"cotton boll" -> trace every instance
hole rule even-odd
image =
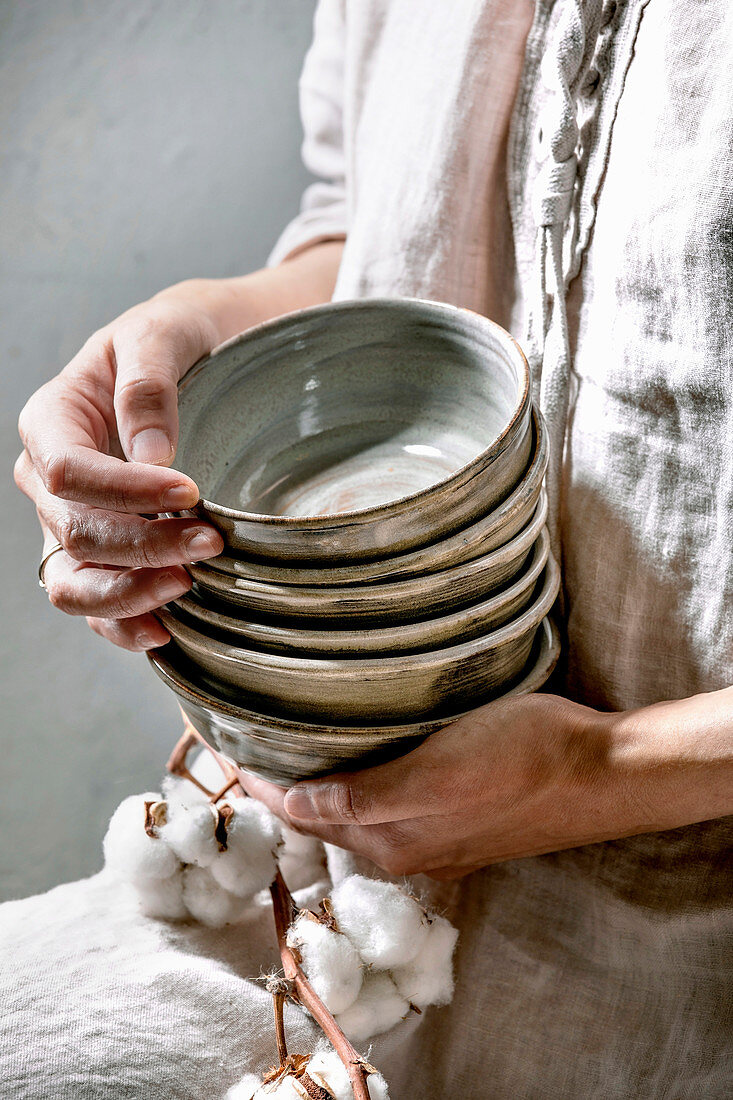
[[[308,1094],[304,1087],[299,1084],[295,1078],[290,1075],[283,1078],[276,1083],[269,1083],[264,1086],[260,1080],[258,1089],[251,1098],[251,1100],[309,1100]],[[250,1100],[246,1093],[238,1094],[234,1100]],[[227,1100],[231,1100],[231,1094],[227,1094]]]
[[[163,793],[172,815],[179,809],[189,809],[197,805],[206,804],[208,800],[208,796],[185,778],[177,776],[166,776],[162,782]]]
[[[386,969],[407,964],[421,949],[426,937],[428,928],[427,919],[419,904],[394,884],[352,875],[339,884],[334,890],[331,897],[332,909],[340,930],[345,933],[356,947],[364,961],[378,969]]]
[[[289,946],[296,948],[300,955],[304,971],[316,993],[332,1014],[343,1012],[354,1002],[361,988],[363,975],[361,960],[356,950],[346,936],[334,931],[321,922],[303,914],[298,917],[288,932],[287,941]]]
[[[278,863],[282,874],[291,891],[299,890],[311,885],[325,875],[325,852],[322,842],[315,838],[304,835],[282,826],[281,830],[283,842],[277,853]]]
[[[347,1069],[334,1050],[328,1051],[317,1051],[311,1056],[307,1068],[308,1073],[316,1083],[326,1088],[333,1094],[334,1100],[353,1100],[353,1093]],[[377,1073],[367,1076],[368,1090],[371,1100],[389,1100],[387,1084],[381,1074]]]
[[[111,818],[103,844],[106,866],[129,879],[154,878],[164,879],[171,876],[179,866],[179,859],[162,837],[148,835],[145,831],[145,803],[161,801],[161,795],[155,791],[138,795],[130,796],[121,803]]]
[[[132,885],[138,897],[142,913],[146,916],[157,919],[176,920],[185,920],[189,915],[183,899],[183,884],[182,869],[179,868],[172,876],[164,879],[143,878],[134,880]]]
[[[276,872],[274,852],[280,838],[280,829],[276,819],[264,805],[252,798],[237,798],[226,801],[234,812],[227,824],[227,850],[218,853],[210,868],[217,882],[226,890],[240,897],[251,896],[271,883]]]
[[[185,868],[183,872],[183,900],[191,916],[209,927],[220,928],[227,924],[237,923],[245,917],[249,907],[243,903],[242,899],[234,896],[221,887],[212,877],[210,870],[192,865]]]
[[[317,862],[323,866],[325,858],[323,843],[317,838],[301,833],[289,828],[282,826],[281,831],[282,843],[278,853],[295,856],[306,862]]]
[[[436,916],[432,920],[422,947],[416,957],[404,967],[392,968],[392,977],[400,993],[412,1004],[422,1009],[430,1005],[446,1005],[452,1000],[454,988],[452,958],[459,931],[444,918]]]
[[[251,1100],[258,1095],[262,1081],[260,1077],[254,1074],[246,1074],[239,1082],[230,1088],[226,1095],[225,1100]]]
[[[336,1020],[343,1031],[352,1042],[361,1041],[389,1030],[408,1014],[410,1006],[406,999],[402,996],[388,974],[379,972],[368,974],[364,978],[362,988],[356,1000],[348,1009],[336,1016]]]
[[[205,867],[209,866],[215,859],[219,851],[219,844],[216,837],[216,830],[218,819],[218,812],[207,800],[185,808],[178,803],[168,804],[168,822],[160,829],[160,836],[164,839],[183,862]]]

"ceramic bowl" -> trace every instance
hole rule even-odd
[[[304,779],[379,762],[402,754],[417,746],[426,735],[455,721],[461,715],[447,713],[418,722],[405,724],[360,726],[302,722],[288,717],[266,714],[245,696],[223,698],[194,673],[172,643],[160,650],[150,652],[148,656],[157,674],[176,695],[183,710],[195,728],[211,746],[245,769],[284,786]],[[549,677],[557,661],[560,647],[558,633],[551,620],[546,618],[540,626],[527,665],[518,682],[502,693],[502,697],[538,691]],[[475,705],[490,701],[488,697]]]
[[[280,711],[308,719],[331,718],[362,720],[402,721],[420,718],[438,707],[449,707],[461,700],[468,704],[478,696],[497,690],[516,676],[527,661],[536,629],[554,602],[559,586],[559,570],[551,554],[535,594],[527,608],[507,624],[470,640],[416,654],[399,654],[383,657],[299,657],[244,648],[202,632],[167,608],[158,612],[161,621],[185,656],[215,681],[243,691],[270,704],[275,700]]]
[[[387,655],[397,652],[416,652],[466,641],[499,627],[520,613],[529,602],[549,555],[549,535],[544,527],[535,542],[526,565],[510,585],[478,603],[450,614],[393,626],[340,630],[285,623],[281,620],[257,621],[247,617],[237,617],[215,609],[194,591],[175,601],[175,614],[201,632],[237,646],[300,656],[344,656]],[[176,637],[176,623],[171,623],[169,629]]]
[[[542,415],[535,410],[533,414],[533,448],[530,463],[521,481],[507,498],[472,524],[434,543],[418,549],[367,562],[353,562],[345,566],[310,567],[301,563],[280,564],[274,561],[264,562],[253,559],[222,555],[202,563],[202,567],[232,577],[284,585],[335,586],[391,581],[439,571],[489,552],[509,541],[527,524],[537,507],[548,462],[549,448],[547,430]]]
[[[220,529],[230,550],[258,557],[337,565],[347,561],[383,557],[438,540],[487,512],[514,489],[527,469],[532,447],[529,369],[522,351],[508,333],[484,317],[446,304],[408,299],[371,299],[318,306],[258,326],[225,344],[192,368],[179,383],[179,442],[175,466],[194,479],[202,492],[197,512]]]
[[[391,583],[327,587],[280,585],[224,575],[203,563],[188,567],[205,601],[211,596],[232,608],[245,608],[262,618],[272,616],[299,621],[310,619],[345,629],[377,624],[392,624],[422,617],[443,615],[480,600],[511,581],[524,566],[545,522],[547,502],[543,495],[529,524],[507,544],[483,556],[436,573],[402,579]]]

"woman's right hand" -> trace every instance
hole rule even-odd
[[[20,415],[19,429],[24,448],[15,466],[16,484],[34,501],[44,534],[44,554],[56,540],[64,547],[50,558],[43,574],[51,604],[72,615],[84,615],[96,632],[128,650],[144,650],[165,644],[170,636],[150,612],[187,591],[192,581],[182,564],[216,555],[224,548],[220,534],[211,526],[192,519],[145,518],[151,514],[188,509],[198,501],[199,491],[191,479],[169,467],[175,455],[178,434],[177,383],[186,370],[221,341],[221,332],[208,312],[174,289],[135,307],[93,335],[69,364],[31,397]]]

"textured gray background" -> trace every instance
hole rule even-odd
[[[70,619],[50,608],[34,577],[41,541],[32,507],[14,488],[11,471],[18,449],[15,422],[27,395],[64,365],[91,332],[134,303],[182,277],[232,275],[260,266],[283,224],[294,213],[306,178],[298,157],[297,74],[311,34],[312,0],[17,0],[0,4],[0,289],[2,497],[0,703],[3,772],[0,787],[0,898],[22,896],[99,869],[101,838],[111,811],[123,796],[155,783],[180,726],[176,703],[150,671],[144,656],[123,653],[90,633],[83,620]]]

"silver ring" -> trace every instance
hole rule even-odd
[[[44,575],[45,568],[50,558],[56,553],[63,550],[64,548],[60,542],[55,542],[51,547],[44,555],[38,568],[38,580],[39,586],[46,591],[46,587]]]

